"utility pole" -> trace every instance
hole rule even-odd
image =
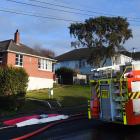
[[[131,56],[132,60],[130,61],[133,61],[133,59],[135,51],[136,48],[133,47],[131,52]]]

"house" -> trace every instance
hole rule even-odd
[[[91,74],[92,76],[93,71],[91,70],[94,69],[91,65],[87,63],[87,61],[89,58],[92,51],[94,51],[94,47],[92,50],[88,48],[78,48],[80,49],[75,49],[71,51],[65,53],[56,57],[56,58],[58,62],[55,66],[55,69],[57,69],[61,67],[65,67],[70,68],[74,70],[79,72],[79,73],[83,75],[87,75],[89,78]],[[126,63],[130,63],[132,60],[131,53],[125,50],[121,50],[121,52],[110,59],[107,59],[106,64],[105,62],[104,67],[119,65],[125,65]]]
[[[54,74],[53,69],[53,65],[56,61],[55,59],[49,58],[29,47],[21,43],[20,42],[20,34],[17,30],[14,36],[14,41],[13,39],[2,41],[0,43],[0,66],[7,66],[23,67],[29,75],[28,90],[31,90],[43,88],[49,88],[53,87],[53,81]]]

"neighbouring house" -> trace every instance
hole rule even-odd
[[[53,66],[56,61],[57,60],[47,57],[31,48],[21,43],[20,42],[20,35],[18,31],[19,30],[17,30],[14,36],[14,41],[13,39],[2,41],[0,43],[0,66],[7,66],[23,67],[29,75],[28,90],[31,90],[43,88],[51,88],[53,87],[54,77]]]
[[[57,69],[61,67],[65,67],[70,68],[78,72],[80,72],[78,73],[82,75],[81,76],[79,76],[83,78],[84,75],[86,75],[88,80],[91,74],[92,76],[93,71],[91,70],[95,68],[94,67],[87,63],[88,58],[89,60],[90,55],[94,48],[92,50],[88,48],[81,48],[79,49],[75,49],[66,53],[63,54],[56,57],[57,61],[56,66],[55,64],[55,69]],[[117,65],[125,65],[126,63],[130,63],[132,60],[131,55],[132,54],[124,49],[122,50],[121,51],[121,52],[110,59],[107,59],[106,64],[105,62],[104,67],[112,66]]]

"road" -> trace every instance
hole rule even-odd
[[[120,125],[116,125],[107,123],[103,124],[102,122],[95,120],[81,119],[75,121],[67,122],[54,126],[43,132],[38,135],[36,135],[27,140],[140,140],[140,126],[128,126],[130,127]],[[26,126],[28,127],[18,128],[13,128],[0,131],[0,139],[3,140],[7,140],[18,137],[33,131],[43,127],[47,125],[45,124],[39,124],[41,125]]]
[[[38,134],[40,135],[36,135],[33,137],[29,139],[37,140],[42,139],[40,140],[47,139],[59,139],[70,138],[76,136],[78,132],[78,134],[82,133],[82,134],[90,130],[94,127],[99,125],[101,123],[91,120],[93,121],[91,121],[87,119],[82,119],[78,120],[69,122],[65,122],[61,124],[54,126],[51,128],[50,128],[42,133]],[[15,138],[23,135],[36,130],[43,127],[47,125],[48,124],[39,124],[41,125],[25,126],[27,127],[17,128],[11,128],[3,130],[0,131],[0,139],[5,140],[7,140]]]
[[[34,135],[36,136],[30,138],[30,140],[140,140],[140,126],[129,126],[131,127],[124,126],[117,124],[113,125],[115,124],[104,123],[100,121],[94,120],[89,120],[86,118],[82,119],[80,119],[75,121],[65,122],[61,124],[57,125],[54,126],[46,130],[38,135]],[[47,125],[49,124],[40,124],[38,125],[28,126],[20,128],[11,128],[3,130],[0,130],[0,140],[7,140],[19,137],[34,131]],[[71,110],[67,108],[67,109],[60,112],[59,110],[60,115],[61,114],[67,114],[78,113],[76,108]],[[80,110],[79,112],[81,112],[81,110],[84,110],[84,108],[80,108]]]

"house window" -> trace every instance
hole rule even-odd
[[[0,64],[2,64],[3,58],[3,54],[1,52],[0,54]]]
[[[85,60],[80,60],[79,63],[79,68],[85,67]]]
[[[47,60],[43,59],[38,59],[38,68],[43,70],[47,70]]]
[[[16,54],[16,59],[15,64],[18,66],[23,66],[23,55],[19,54]]]
[[[80,59],[79,64],[79,68],[83,67],[82,66],[82,61]]]
[[[82,63],[82,67],[85,67],[85,61],[83,59]]]
[[[78,69],[79,67],[79,65],[77,64],[75,64],[75,68]]]

